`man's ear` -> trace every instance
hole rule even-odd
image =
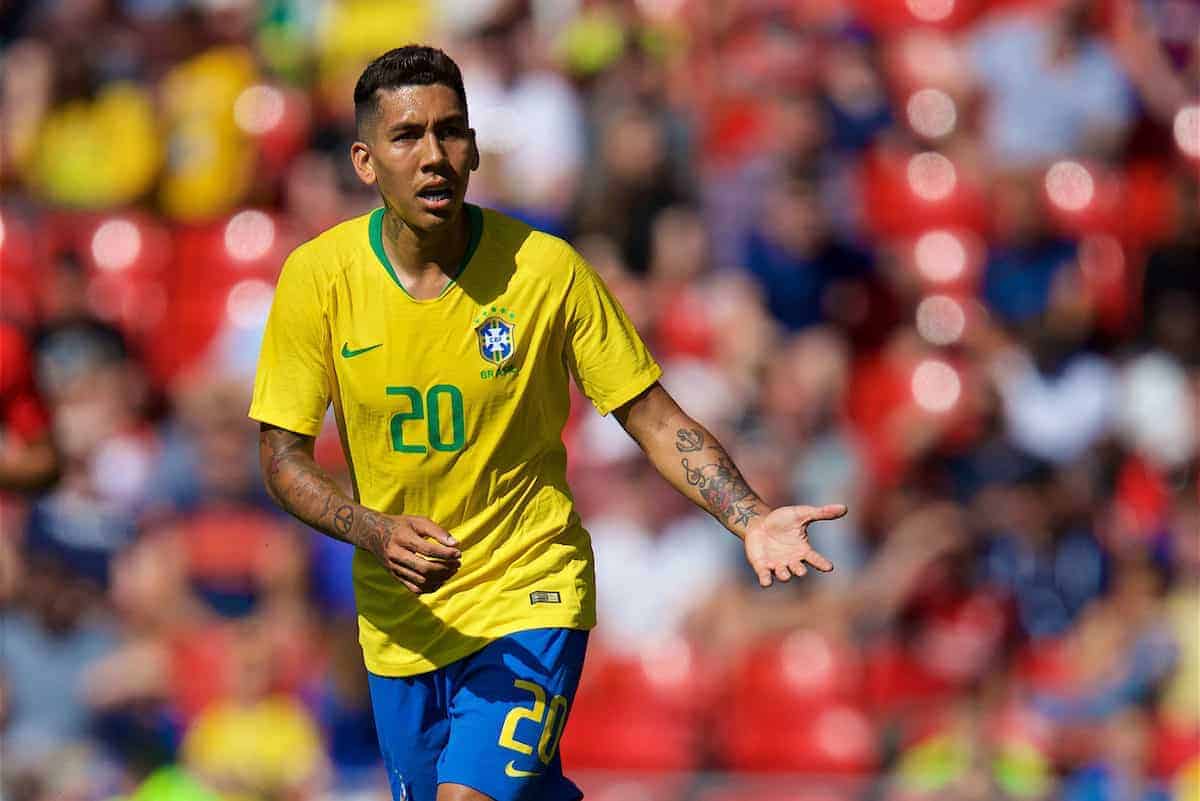
[[[350,157],[356,173],[361,181],[367,185],[374,185],[376,177],[369,148],[366,144],[360,141],[355,141],[351,146]]]
[[[471,152],[471,159],[469,169],[469,171],[476,171],[480,165],[480,155],[476,141],[476,136],[475,131],[472,127],[470,130]]]

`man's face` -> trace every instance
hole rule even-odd
[[[377,112],[360,133],[362,140],[353,145],[351,155],[358,175],[366,184],[376,184],[387,206],[409,226],[419,231],[433,231],[455,218],[464,201],[470,172],[479,165],[473,130],[468,127],[465,109],[454,90],[442,84],[406,86],[377,92]]]

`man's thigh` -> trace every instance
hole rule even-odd
[[[558,748],[579,680],[587,641],[587,632],[563,629],[540,629],[521,632],[498,639],[458,664],[449,676],[451,683],[449,700],[450,736],[437,766],[438,782],[470,788],[496,801],[577,801],[583,795],[563,774]],[[468,798],[452,788],[446,786],[447,798]]]
[[[380,747],[394,801],[435,801],[437,790],[437,764],[449,739],[450,725],[446,704],[444,669],[411,677],[386,677],[368,673],[374,718]]]

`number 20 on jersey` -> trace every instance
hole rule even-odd
[[[423,394],[414,386],[387,386],[386,393],[390,396],[398,396],[407,400],[408,410],[394,413],[390,420],[390,435],[393,452],[423,454],[431,448],[436,451],[449,452],[463,450],[466,436],[463,397],[458,387],[448,384],[437,384]]]

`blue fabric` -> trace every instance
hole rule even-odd
[[[813,256],[804,256],[790,252],[759,230],[752,230],[744,243],[742,262],[764,291],[768,308],[773,317],[792,332],[822,322],[824,318],[822,303],[825,290],[835,281],[862,277],[870,272],[870,256],[835,242],[826,243]]]
[[[1066,801],[1135,801],[1170,801],[1171,796],[1167,789],[1154,783],[1139,790],[1134,789],[1140,782],[1132,781],[1109,766],[1102,763],[1085,766],[1064,780],[1062,798]]]
[[[1049,548],[1035,548],[1026,535],[1016,532],[997,532],[984,543],[982,570],[986,580],[1009,591],[1016,601],[1018,617],[1025,633],[1034,638],[1059,636],[1075,624],[1078,616],[1088,605],[1103,594],[1108,584],[1109,565],[1103,548],[1093,533],[1087,530],[1072,530],[1062,535]]]
[[[1060,270],[1077,260],[1077,250],[1075,244],[1064,240],[1050,240],[1025,247],[997,248],[989,256],[984,278],[983,295],[988,306],[1006,322],[1017,324],[1031,320],[1042,314],[1049,304],[1053,282]]]
[[[317,537],[312,539],[312,552],[310,582],[315,599],[322,609],[332,615],[356,620],[357,612],[354,594],[352,563],[356,546],[328,537]]]
[[[476,653],[435,671],[410,677],[384,677],[369,673],[373,711],[394,801],[435,801],[440,782],[467,785],[499,801],[577,801],[583,794],[563,773],[557,747],[577,688],[586,649],[587,632],[564,629],[539,629],[520,632],[495,640]]]
[[[320,689],[313,703],[325,734],[330,756],[339,786],[345,788],[366,784],[368,779],[374,779],[381,761],[377,732],[368,699],[352,697],[335,689],[332,680],[328,680]]]

